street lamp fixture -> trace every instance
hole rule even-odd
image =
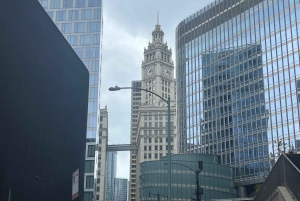
[[[177,163],[170,163],[173,164],[183,166],[187,168],[193,172],[195,173],[196,177],[196,190],[195,195],[196,193],[196,199],[197,197],[196,201],[201,201],[200,195],[203,194],[203,188],[199,186],[199,175],[201,171],[202,173],[203,167],[203,161],[198,161],[198,169],[200,170],[196,170],[196,171],[191,168],[190,167],[183,164]],[[190,200],[196,200],[194,199],[190,198],[192,199]],[[166,162],[165,165],[167,165]]]
[[[11,199],[11,190],[19,184],[29,180],[40,180],[42,179],[38,176],[35,176],[37,177],[25,179],[20,181],[14,185],[9,188],[9,194],[8,201],[12,200]]]
[[[107,90],[112,91],[117,91],[123,89],[136,89],[148,92],[158,97],[162,100],[167,103],[168,109],[168,145],[168,153],[167,157],[168,163],[168,199],[172,198],[171,197],[171,134],[170,117],[170,97],[169,95],[167,100],[161,96],[149,90],[137,87],[122,87],[114,86],[116,87],[111,87]]]

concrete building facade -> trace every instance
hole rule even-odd
[[[89,98],[87,120],[86,145],[86,157],[85,184],[85,194],[84,192],[85,201],[91,201],[95,196],[95,186],[93,181],[97,180],[96,168],[98,161],[98,151],[96,150],[95,154],[89,155],[88,152],[88,147],[96,146],[98,144],[98,140],[100,112],[100,106],[99,102],[100,98],[101,55],[102,31],[102,0],[38,0],[42,6],[69,43],[85,65],[89,72],[89,92],[88,96]]]
[[[99,136],[99,143],[97,148],[98,150],[98,162],[96,171],[97,171],[96,195],[96,200],[99,201],[105,201],[105,197],[106,171],[107,152],[108,136],[108,113],[107,106],[104,107],[106,108],[100,109],[100,115]]]
[[[141,92],[140,90],[132,89],[131,92],[131,130],[130,143],[132,144],[136,144],[137,142],[137,132],[138,126],[137,121],[138,123],[138,109],[141,102]],[[136,192],[136,186],[137,180],[136,182],[137,175],[136,177],[137,171],[137,152],[135,151],[131,151],[130,154],[130,178],[129,183],[128,200],[135,200],[136,195],[135,190]],[[141,81],[132,81],[131,87],[136,87],[140,88],[141,86]]]

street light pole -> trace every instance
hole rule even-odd
[[[170,164],[174,164],[186,167],[187,168],[194,172],[196,176],[196,193],[195,191],[196,197],[196,201],[201,201],[201,194],[203,194],[203,189],[201,188],[200,190],[199,179],[199,175],[203,168],[203,163],[202,161],[198,161],[198,166],[199,170],[196,170],[196,171],[190,168],[190,167],[183,164],[177,163],[172,163]],[[193,200],[192,197],[191,200]]]
[[[109,91],[117,91],[123,89],[136,89],[148,92],[155,95],[161,99],[165,102],[167,103],[168,109],[168,130],[167,134],[168,142],[168,151],[167,158],[169,166],[168,167],[168,189],[167,187],[168,195],[168,200],[171,200],[171,129],[170,120],[171,116],[170,111],[170,95],[167,100],[161,96],[149,90],[137,87],[122,87],[114,86],[116,87],[111,87],[110,86]]]
[[[168,107],[168,154],[167,158],[169,166],[168,164],[168,199],[171,200],[171,132],[170,117],[171,119],[170,114],[170,96],[168,96],[168,103],[167,101]]]
[[[149,197],[150,199],[151,195],[153,195],[158,199],[156,200],[160,201],[160,196],[167,197],[168,199],[168,196],[162,195],[159,194],[159,191],[158,194],[157,194],[149,193]]]
[[[31,178],[22,180],[17,183],[9,188],[9,192],[8,201],[12,200],[11,199],[11,192],[12,188],[16,187],[17,185],[23,182],[30,180],[35,180],[33,179],[41,180],[41,178],[37,176],[35,178]]]

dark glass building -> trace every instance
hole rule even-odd
[[[9,187],[11,187],[11,200],[38,201],[63,201],[72,199],[72,173],[79,168],[79,196],[77,200],[83,201],[84,187],[84,175],[85,139],[88,103],[88,96],[89,74],[84,65],[40,5],[37,0],[19,1],[15,0],[0,1],[0,28],[1,32],[0,43],[1,64],[0,69],[0,180],[0,201],[8,201]],[[42,180],[34,180],[37,175]]]
[[[199,176],[199,181],[200,185],[203,189],[203,194],[201,197],[201,201],[210,201],[211,199],[230,198],[237,198],[237,192],[234,186],[233,177],[233,170],[231,167],[220,164],[220,156],[204,154],[176,154],[172,156],[171,171],[172,175],[171,180],[171,200],[178,201],[186,201],[196,197],[195,193],[196,185],[196,175],[194,171],[198,170],[198,161],[203,161],[203,170]],[[142,201],[151,200],[157,200],[157,196],[153,194],[160,194],[160,200],[167,200],[168,177],[167,170],[167,158],[164,157],[157,161],[150,161],[141,163],[140,168],[140,197]]]
[[[300,5],[299,0],[216,0],[179,23],[176,32],[177,75],[178,79],[177,86],[178,126],[180,138],[179,147],[180,152],[216,154],[221,155],[221,163],[235,167],[235,182],[240,186],[262,182],[272,167],[278,155],[278,150],[287,150],[294,149],[296,140],[300,138],[299,121],[299,114],[296,85],[300,76],[299,59]]]

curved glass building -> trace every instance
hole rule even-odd
[[[172,177],[171,178],[171,194],[172,196],[170,200],[179,201],[184,201],[196,198],[195,192],[196,188],[196,175],[194,171],[198,170],[198,161],[203,161],[203,170],[199,176],[200,185],[203,189],[203,194],[201,197],[202,201],[221,198],[236,198],[237,196],[236,190],[233,185],[233,172],[232,168],[228,166],[220,165],[220,157],[215,155],[203,154],[177,154],[171,156],[172,163],[171,168]],[[157,200],[157,195],[160,194],[160,200],[167,200],[168,175],[167,172],[167,158],[164,157],[157,161],[151,161],[140,163],[140,196],[141,200]]]
[[[230,165],[235,168],[235,181],[238,186],[242,186],[262,182],[272,167],[279,153],[295,149],[295,141],[300,138],[299,123],[299,108],[297,96],[297,84],[300,79],[299,58],[300,6],[299,0],[216,0],[180,22],[176,30],[176,45],[178,85],[177,87],[178,125],[180,136],[179,150],[183,153],[203,153],[220,155],[222,164]]]

